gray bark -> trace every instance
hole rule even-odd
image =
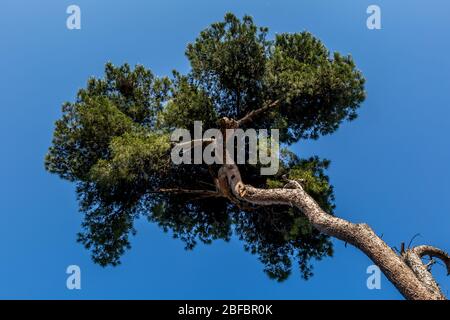
[[[224,165],[220,170],[216,184],[219,190],[228,198],[234,197],[233,202],[238,203],[250,203],[256,205],[279,205],[294,206],[301,210],[315,228],[325,234],[349,243],[364,252],[380,269],[406,299],[415,300],[445,300],[446,298],[421,259],[424,255],[431,255],[444,261],[450,273],[450,256],[441,250],[428,246],[416,247],[404,254],[399,255],[384,242],[366,223],[352,223],[326,213],[309,194],[305,192],[300,183],[293,181],[289,181],[289,188],[267,189],[260,189],[244,184],[241,178],[237,165]]]
[[[306,216],[312,226],[324,234],[336,238],[352,245],[367,255],[381,270],[390,281],[407,300],[446,300],[445,296],[440,289],[429,270],[429,266],[423,263],[422,258],[427,255],[431,258],[438,258],[444,262],[450,275],[450,256],[446,252],[431,246],[418,246],[398,254],[390,247],[365,223],[352,223],[341,218],[333,216],[324,211],[317,203],[303,188],[299,182],[287,179],[287,183],[284,188],[270,189],[259,189],[243,183],[237,164],[224,164],[214,179],[217,194],[212,195],[226,198],[238,206],[244,208],[250,204],[263,206],[278,205],[295,206]],[[223,118],[218,122],[224,132],[225,142],[228,138],[225,132],[227,128],[237,128],[244,124],[250,123],[254,118],[265,111],[278,106],[278,100],[260,109],[250,113],[240,120]],[[226,150],[224,150],[224,163],[229,158]]]

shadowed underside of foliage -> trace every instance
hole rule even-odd
[[[275,39],[267,39],[268,29],[257,27],[247,15],[241,20],[228,13],[223,22],[215,23],[201,32],[195,41],[187,46],[186,53],[191,67],[187,75],[174,71],[171,77],[158,77],[140,64],[133,69],[127,64],[117,67],[108,62],[104,77],[89,79],[86,88],[79,90],[75,101],[63,104],[62,117],[56,123],[53,141],[45,160],[46,170],[76,184],[79,203],[84,219],[78,239],[92,254],[93,260],[102,266],[119,264],[122,255],[130,246],[129,234],[135,234],[134,223],[136,218],[143,216],[185,242],[187,249],[193,249],[197,242],[210,243],[217,239],[228,240],[234,235],[241,239],[246,250],[258,256],[269,276],[280,281],[288,277],[295,263],[304,279],[312,275],[311,260],[333,255],[330,237],[344,241],[360,250],[375,263],[405,298],[417,300],[442,300],[446,298],[430,271],[436,259],[442,260],[450,274],[450,255],[439,248],[423,245],[395,252],[367,224],[350,222],[333,215],[334,203],[333,189],[325,173],[330,161],[313,157],[303,160],[289,149],[293,143],[333,133],[343,121],[356,119],[356,112],[365,97],[363,75],[356,69],[351,57],[329,52],[320,41],[308,32],[275,35]],[[227,134],[227,129],[279,129],[282,148],[279,171],[273,176],[261,175],[262,163],[251,164],[175,165],[171,160],[171,133],[177,128],[193,132],[195,121],[202,121],[204,130],[219,127],[226,141],[232,138]],[[430,263],[424,264],[424,256],[430,256]],[[244,147],[247,160],[250,155],[248,148]],[[218,138],[208,142],[217,146]],[[264,144],[257,144],[260,151],[265,148]]]
[[[83,229],[78,238],[92,253],[94,261],[103,266],[116,265],[130,244],[129,235],[136,233],[133,227],[136,217],[144,216],[186,243],[186,248],[191,249],[199,242],[209,243],[217,239],[229,240],[234,234],[243,241],[245,249],[259,257],[268,275],[279,280],[287,279],[295,262],[305,279],[311,275],[311,260],[331,256],[333,252],[329,237],[315,229],[299,208],[279,205],[262,206],[235,202],[217,194],[215,182],[220,165],[174,165],[170,160],[170,134],[176,128],[193,129],[193,121],[203,121],[203,130],[218,127],[218,121],[224,117],[239,120],[269,104],[275,106],[243,123],[242,128],[280,128],[283,149],[279,172],[273,176],[260,176],[260,165],[238,165],[242,178],[248,183],[259,188],[283,188],[283,176],[302,181],[303,188],[329,214],[333,214],[333,189],[325,173],[330,162],[317,158],[301,159],[288,149],[292,144],[304,139],[314,139],[334,132],[343,121],[355,119],[357,110],[364,99],[364,78],[356,68],[351,57],[329,52],[321,42],[308,32],[279,34],[268,40],[268,28],[258,28],[247,15],[241,20],[228,13],[222,22],[215,23],[201,32],[195,41],[187,46],[186,52],[191,68],[187,75],[174,71],[170,77],[157,77],[142,65],[132,68],[127,64],[117,67],[108,62],[103,77],[89,79],[86,88],[79,90],[75,101],[63,104],[62,118],[57,121],[53,141],[45,160],[46,169],[76,184],[80,210],[84,215]]]

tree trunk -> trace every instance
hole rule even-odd
[[[313,198],[305,192],[300,183],[290,180],[286,188],[270,189],[258,189],[243,183],[237,165],[227,164],[220,169],[218,179],[219,190],[225,193],[224,185],[231,189],[231,193],[237,200],[257,205],[283,205],[294,206],[301,210],[315,228],[325,234],[349,243],[362,251],[373,261],[406,299],[415,300],[445,300],[446,298],[437,285],[428,269],[420,259],[425,255],[438,258],[444,261],[450,273],[450,256],[441,250],[430,246],[422,246],[410,249],[399,255],[392,249],[366,224],[355,224],[329,214],[322,210]]]

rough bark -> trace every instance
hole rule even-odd
[[[218,191],[235,203],[250,203],[254,205],[284,205],[297,207],[308,219],[314,228],[325,234],[343,241],[352,245],[359,249],[369,257],[382,271],[385,275],[406,299],[413,300],[446,300],[445,296],[440,289],[429,270],[429,266],[433,264],[433,257],[441,259],[446,265],[448,274],[450,275],[450,257],[446,252],[431,246],[420,246],[403,251],[399,255],[390,247],[365,223],[353,223],[331,215],[324,211],[310,195],[306,192],[298,181],[290,180],[285,177],[287,184],[281,189],[259,189],[243,183],[237,164],[225,162],[218,174],[216,184]],[[254,118],[279,105],[279,101],[277,100],[251,112],[241,119],[237,121],[233,119],[222,118],[219,123],[223,129],[228,128],[237,128],[252,122]],[[421,259],[426,255],[430,256],[431,264],[425,265]],[[224,158],[229,161],[227,150],[224,150]]]
[[[258,109],[254,110],[250,112],[245,116],[239,120],[238,120],[236,124],[239,128],[240,127],[244,126],[250,123],[257,117],[263,114],[269,110],[276,107],[280,105],[280,100],[275,100],[277,101],[270,102],[268,103],[264,106]]]
[[[285,177],[287,183],[284,188],[268,189],[259,189],[243,183],[237,164],[233,163],[225,149],[223,155],[225,164],[220,169],[217,176],[212,175],[216,186],[216,191],[195,190],[204,196],[225,197],[239,207],[248,208],[250,204],[262,206],[279,205],[294,206],[301,210],[310,222],[312,226],[324,234],[336,238],[352,245],[367,255],[380,269],[405,298],[411,300],[447,300],[434,279],[429,269],[433,262],[432,258],[438,258],[444,262],[450,275],[450,257],[446,252],[431,246],[420,246],[403,251],[399,255],[390,247],[365,223],[352,223],[341,218],[333,216],[324,211],[310,195],[306,192],[298,181],[290,180]],[[280,103],[276,101],[250,113],[239,121],[223,117],[219,122],[225,138],[225,142],[230,138],[226,136],[226,129],[235,129],[252,121],[256,117]],[[430,256],[431,264],[425,265],[421,259],[425,256]]]
[[[423,245],[409,249],[402,253],[403,258],[407,264],[414,272],[419,280],[426,286],[428,290],[434,293],[434,294],[444,296],[438,284],[433,277],[429,269],[436,261],[432,258],[437,258],[441,260],[445,263],[447,269],[447,273],[450,274],[450,256],[445,252],[437,248],[430,246]],[[430,261],[426,266],[421,259],[425,256],[430,256]]]
[[[349,243],[364,252],[380,269],[406,299],[417,300],[442,300],[446,299],[433,279],[433,284],[429,284],[429,278],[421,276],[416,269],[409,266],[406,258],[399,255],[386,244],[367,224],[361,223],[355,224],[329,214],[322,210],[315,200],[307,193],[303,189],[300,183],[293,181],[288,182],[290,189],[286,188],[270,189],[258,189],[243,183],[237,165],[229,164],[223,166],[219,173],[219,180],[226,180],[234,196],[241,201],[248,202],[255,205],[281,205],[294,206],[301,210],[315,228],[325,234]],[[424,247],[419,247],[412,251],[418,257],[431,253]],[[445,257],[444,260],[449,267],[450,258],[442,251],[432,251],[435,256]],[[421,265],[426,269],[419,257],[420,262],[415,260],[416,265]],[[223,182],[219,185],[224,186]],[[432,278],[431,274],[427,271]]]

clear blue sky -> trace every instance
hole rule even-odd
[[[371,263],[362,253],[335,240],[336,256],[315,264],[315,274],[310,281],[302,281],[297,271],[283,284],[268,279],[256,257],[245,252],[238,240],[198,246],[193,252],[185,252],[182,243],[144,221],[137,222],[138,235],[132,239],[132,250],[125,254],[121,267],[105,269],[93,264],[87,251],[75,241],[82,217],[77,210],[74,186],[44,171],[43,159],[51,140],[54,121],[60,117],[60,104],[72,99],[90,75],[101,76],[105,62],[143,64],[159,75],[168,74],[173,68],[187,72],[188,66],[184,54],[185,46],[207,25],[222,18],[229,10],[240,16],[247,13],[253,16],[258,24],[268,26],[272,33],[308,30],[323,40],[330,49],[351,54],[366,77],[368,97],[356,121],[342,126],[334,135],[295,146],[300,155],[316,154],[332,160],[330,175],[336,191],[338,215],[356,222],[368,222],[391,245],[399,247],[401,242],[408,242],[417,232],[422,235],[414,241],[450,250],[450,139],[450,58],[450,2],[442,0],[403,1],[361,0],[355,1],[205,0],[112,1],[100,0],[42,0],[38,1],[4,0],[0,2],[0,132],[2,139],[0,163],[0,298],[55,298],[59,299],[112,298],[192,298],[318,299],[402,298],[384,277],[381,290],[368,290],[366,269]],[[82,273],[82,290],[67,291],[65,268],[71,264],[80,265]],[[380,5],[382,12],[382,30],[367,30],[366,25],[366,7],[371,4]],[[82,13],[82,30],[66,29],[66,7],[71,4],[80,5]],[[433,269],[445,292],[450,290],[450,282],[441,265]]]

